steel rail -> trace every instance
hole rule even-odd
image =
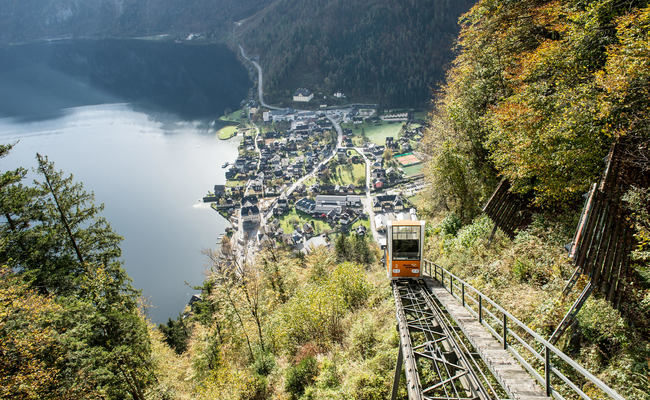
[[[437,315],[438,320],[444,323],[440,325],[447,331],[448,337],[452,338],[451,344],[456,348],[456,352],[466,366],[472,378],[484,398],[499,398],[499,395],[472,355],[471,351],[463,341],[461,337],[453,325],[450,319],[445,314],[441,306],[436,300],[432,293],[431,294],[424,284],[420,282],[422,293],[429,306]]]
[[[486,327],[495,337],[501,340],[509,335],[516,338],[520,342],[526,342],[510,327],[517,327],[531,337],[533,342],[522,347],[529,351],[537,347],[541,348],[541,353],[546,355],[543,358],[543,377],[536,370],[513,346],[507,346],[507,350],[530,372],[533,377],[545,387],[547,396],[552,396],[559,400],[563,400],[565,396],[554,388],[551,381],[554,377],[565,383],[575,394],[586,400],[592,399],[579,388],[579,384],[569,379],[553,365],[552,356],[562,361],[575,372],[591,383],[609,397],[616,400],[626,400],[622,396],[557,348],[480,291],[446,269],[428,260],[424,260],[423,273],[436,280],[454,297],[463,303],[464,307],[478,318],[480,323]],[[483,306],[486,304],[492,306],[497,312],[503,316],[503,321],[508,321],[500,335],[483,317],[484,313],[493,318],[496,324],[500,324],[501,320]],[[467,303],[467,291],[474,292],[478,298],[479,310],[475,312]],[[446,276],[450,277],[452,286],[455,280],[456,286],[460,283],[462,290],[462,299],[458,296],[456,291],[447,287],[445,280]],[[533,352],[536,359],[540,357],[539,352]]]
[[[394,281],[393,288],[400,339],[400,352],[395,373],[392,399],[396,397],[401,360],[403,359],[407,384],[407,391],[410,400],[431,400],[436,399],[453,400],[483,400],[498,399],[499,395],[479,366],[472,351],[466,345],[441,307],[425,285],[414,281]],[[427,372],[424,377],[419,374],[418,366]]]

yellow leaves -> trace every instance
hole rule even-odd
[[[0,355],[0,398],[31,399],[39,399],[43,397],[43,393],[48,391],[58,383],[58,370],[55,365],[63,355],[63,350],[57,341],[57,333],[53,327],[53,320],[61,309],[50,297],[40,295],[31,290],[7,267],[0,268]]]

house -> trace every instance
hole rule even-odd
[[[305,198],[302,198],[295,203],[295,206],[296,210],[303,212],[307,214],[312,214],[316,205],[314,200],[309,199]]]
[[[296,231],[295,230],[291,236],[293,243],[293,244],[298,245],[303,242],[304,238],[302,234],[300,232]]]
[[[250,224],[259,223],[260,219],[260,215],[259,208],[255,204],[250,206],[245,206],[241,208],[241,215],[242,221],[244,225]]]
[[[340,91],[338,91],[333,94],[333,97],[340,99],[344,98],[346,97],[344,93]]]
[[[305,222],[302,228],[303,233],[306,235],[312,235],[314,231],[313,227],[312,227],[309,223]]]
[[[242,197],[241,202],[242,206],[246,206],[248,202],[248,205],[256,205],[258,204],[258,200],[257,196],[253,195],[248,195],[250,196],[246,196]]]
[[[312,94],[308,89],[303,88],[299,88],[294,94],[293,97],[293,101],[296,102],[308,102],[312,100],[314,96],[313,92]]]
[[[342,148],[339,148],[337,151],[337,158],[339,162],[343,162],[345,161],[347,156],[347,152],[346,149]]]
[[[318,195],[315,201],[317,206],[335,206],[343,208],[353,208],[358,209],[362,208],[361,197],[353,195],[342,196],[338,196]]]
[[[302,247],[301,251],[304,253],[309,253],[315,250],[320,247],[328,248],[329,244],[325,235],[316,236],[306,241]]]
[[[373,210],[376,212],[399,211],[403,211],[404,207],[403,201],[400,196],[396,195],[378,195],[373,200]]]
[[[373,180],[377,181],[375,180],[385,179],[386,175],[386,171],[382,168],[375,168],[377,169],[373,169],[371,175]]]
[[[395,113],[391,114],[387,114],[380,117],[382,120],[387,121],[397,122],[398,121],[407,121],[408,119],[408,113]]]
[[[234,167],[233,167],[228,170],[227,170],[225,174],[225,178],[228,180],[231,180],[235,178],[238,172],[238,170]]]
[[[288,208],[288,203],[286,197],[282,197],[278,199],[276,203],[277,204],[276,208],[280,210],[280,212],[283,212],[287,210]]]

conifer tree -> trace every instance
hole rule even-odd
[[[138,291],[133,288],[120,260],[120,238],[100,214],[104,205],[95,206],[93,194],[85,191],[82,184],[56,170],[46,157],[37,154],[37,179],[32,187],[22,184],[27,172],[22,168],[0,174],[0,212],[4,217],[0,227],[0,264],[8,266],[33,288],[44,294],[50,294],[61,309],[60,316],[43,327],[57,332],[58,348],[64,348],[64,355],[57,359],[56,366],[61,372],[58,376],[59,381],[76,393],[78,388],[93,387],[93,394],[79,394],[77,398],[103,397],[109,399],[144,399],[146,391],[154,379],[151,363],[151,346],[146,325],[137,306]],[[5,145],[0,148],[0,156],[6,155],[13,147]],[[11,326],[7,335],[20,334],[18,326]],[[43,398],[53,395],[44,391]],[[24,358],[23,363],[34,362]]]

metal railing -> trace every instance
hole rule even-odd
[[[425,259],[423,273],[436,280],[454,297],[496,338],[503,344],[503,348],[509,351],[545,390],[547,396],[560,400],[579,398],[586,400],[593,399],[580,388],[588,383],[599,391],[598,395],[606,394],[610,399],[625,400],[624,398],[549,342],[481,292],[449,271]]]

